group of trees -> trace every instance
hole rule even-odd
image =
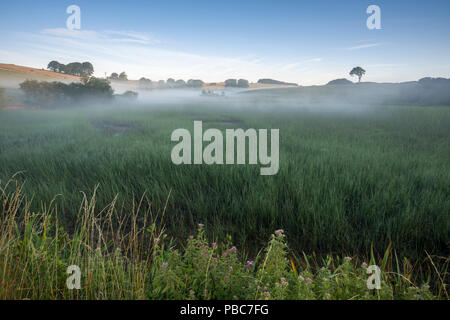
[[[114,72],[107,78],[110,80],[120,80],[124,81],[128,80],[128,77],[126,73],[124,72],[122,72],[119,74],[115,72]]]
[[[227,79],[225,82],[225,87],[231,87],[248,88],[249,86],[249,81],[244,79],[238,79],[240,80],[232,79]]]
[[[89,62],[82,62],[84,63],[77,62],[73,62],[66,65],[62,64],[57,61],[51,61],[46,68],[54,72],[62,73],[71,75],[80,76],[90,76],[94,73],[94,69],[93,65]]]
[[[189,79],[186,84],[187,87],[196,88],[200,88],[203,86],[204,82],[201,80]]]
[[[178,87],[186,87],[187,85],[185,81],[181,79],[180,80],[176,80],[176,82],[175,82]]]
[[[52,106],[56,104],[63,104],[75,102],[79,102],[85,99],[107,99],[113,97],[113,91],[108,80],[91,77],[84,77],[81,82],[73,82],[69,84],[58,82],[52,82],[32,80],[27,80],[20,84],[20,89],[23,90],[29,100],[42,106]]]

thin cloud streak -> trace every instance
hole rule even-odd
[[[382,44],[380,43],[370,43],[372,44],[367,44],[355,46],[346,48],[346,50],[352,50],[350,51],[355,50],[364,49],[374,47],[380,46]]]
[[[147,44],[145,45],[159,44],[161,41],[157,39],[152,35],[148,34],[140,33],[132,31],[125,31],[107,30],[103,31],[81,30],[71,30],[63,28],[54,28],[52,29],[45,29],[41,31],[41,34],[55,37],[76,39],[90,41],[98,41],[111,42],[126,43]]]

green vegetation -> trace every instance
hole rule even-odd
[[[128,77],[126,73],[124,72],[122,72],[119,74],[115,72],[114,72],[107,78],[110,80],[116,80],[127,81],[128,79]]]
[[[196,88],[200,88],[203,86],[204,82],[201,80],[189,79],[186,84],[187,87]]]
[[[249,81],[245,79],[237,79],[239,80],[233,79],[228,79],[224,81],[225,87],[233,87],[244,88],[248,88],[249,86]]]
[[[83,77],[81,83],[75,82],[68,84],[60,82],[52,82],[31,80],[27,80],[20,84],[20,88],[31,102],[37,103],[43,106],[60,106],[64,104],[69,104],[75,102],[79,103],[80,100],[87,99],[106,99],[111,98],[113,94],[113,90],[107,80],[95,78],[96,77]]]
[[[77,62],[73,62],[66,65],[62,64],[57,61],[51,61],[46,68],[54,72],[63,73],[78,76],[90,76],[94,73],[94,69],[92,64],[89,62],[82,62],[84,63]]]
[[[145,198],[135,204],[134,210],[125,215],[117,211],[115,200],[103,210],[97,209],[95,189],[91,197],[84,196],[79,212],[77,226],[71,236],[60,226],[56,206],[52,203],[38,212],[30,212],[30,203],[23,198],[21,185],[11,181],[0,189],[0,200],[3,205],[0,217],[0,299],[231,299],[433,299],[446,297],[445,286],[440,285],[437,297],[431,293],[427,284],[414,285],[408,272],[408,262],[392,264],[392,253],[389,247],[383,259],[378,262],[372,257],[369,264],[379,263],[382,270],[380,290],[368,290],[367,285],[367,262],[360,263],[347,256],[342,259],[329,256],[320,263],[305,255],[303,259],[295,262],[289,252],[283,229],[275,231],[265,249],[252,261],[243,259],[243,255],[233,246],[229,237],[222,243],[207,241],[204,226],[200,224],[196,236],[190,236],[184,248],[177,248],[155,221],[161,221],[165,214],[153,216],[151,211],[140,211]],[[67,276],[66,271],[69,265],[77,265],[81,270],[80,289],[69,290],[66,285]],[[392,265],[397,267],[394,271]]]
[[[436,296],[440,282],[447,282],[448,245],[450,230],[450,144],[450,109],[446,107],[414,107],[386,106],[356,111],[310,111],[302,108],[255,109],[250,105],[243,111],[234,111],[232,100],[223,100],[212,106],[210,101],[198,102],[192,105],[162,104],[149,107],[130,105],[79,109],[2,111],[0,115],[0,179],[5,182],[18,172],[16,179],[24,183],[23,193],[28,200],[33,199],[29,207],[30,212],[38,212],[54,199],[52,207],[57,207],[60,225],[73,236],[80,214],[80,200],[97,185],[96,206],[103,209],[114,199],[121,209],[119,214],[132,212],[140,196],[145,194],[147,200],[140,207],[161,216],[164,211],[165,234],[180,248],[186,245],[185,240],[196,231],[198,222],[205,223],[207,239],[218,242],[230,235],[240,251],[254,258],[276,229],[285,229],[290,253],[299,262],[304,252],[318,258],[352,256],[361,263],[369,261],[371,250],[377,261],[383,257],[387,248],[395,249],[390,256],[393,271],[397,265],[410,267],[401,272],[418,285],[429,281]],[[192,129],[193,120],[203,120],[203,128],[280,128],[280,170],[276,176],[260,177],[259,166],[209,166],[205,165],[175,166],[170,159],[171,148],[170,135],[175,128]],[[363,269],[356,269],[348,277],[359,277]],[[143,279],[130,278],[128,284]],[[429,263],[431,256],[437,271]],[[361,298],[363,290],[354,294]],[[342,294],[329,292],[336,298]],[[189,288],[199,294],[202,290]],[[129,277],[136,276],[128,269]],[[312,297],[321,297],[317,292]]]

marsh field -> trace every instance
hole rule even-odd
[[[2,297],[61,298],[77,298],[67,291],[54,291],[66,277],[59,261],[96,261],[94,250],[103,236],[112,240],[101,245],[101,252],[113,252],[127,235],[134,234],[126,246],[126,255],[147,257],[153,245],[145,245],[163,234],[167,247],[158,256],[159,262],[149,261],[155,270],[171,261],[171,248],[183,248],[188,251],[194,240],[203,243],[228,241],[239,248],[241,261],[259,256],[274,231],[282,229],[287,239],[275,237],[271,246],[278,246],[288,255],[290,262],[289,272],[298,276],[297,269],[309,270],[308,257],[330,266],[329,257],[355,257],[357,262],[381,261],[386,270],[395,271],[417,284],[428,282],[437,296],[443,297],[447,280],[450,209],[450,109],[445,106],[426,106],[354,103],[347,104],[331,99],[299,99],[290,88],[227,93],[226,97],[201,97],[198,90],[176,91],[144,94],[135,102],[118,100],[107,104],[94,103],[78,107],[0,111],[0,172],[4,219],[13,214],[26,223],[16,225],[17,235],[9,229],[8,218],[3,223],[3,242],[16,244],[21,259],[6,254],[3,267],[24,263],[25,270],[34,264],[46,266],[37,250],[54,251],[55,257],[49,257],[44,274],[33,269],[26,273],[33,283],[30,289],[13,289],[26,286],[13,268],[4,281],[7,285]],[[170,139],[174,129],[184,128],[192,132],[194,120],[203,120],[203,128],[280,129],[279,172],[272,176],[260,176],[260,165],[174,165],[171,160],[171,150],[177,144]],[[200,282],[185,283],[169,294],[168,288],[147,293],[106,290],[108,298],[192,298],[193,287],[208,287],[203,275]],[[68,255],[63,251],[77,246],[77,231],[87,235],[86,247],[91,247],[94,256],[84,260],[71,249]],[[266,291],[247,296],[234,287],[225,293],[209,288],[215,295],[196,298],[266,298]],[[116,262],[100,276],[102,280],[89,279],[91,291],[84,293],[83,298],[101,298],[94,287],[104,283],[105,274],[117,275]],[[112,202],[116,221],[102,234],[97,223],[110,214]],[[75,237],[71,244],[59,245],[58,231]],[[317,289],[316,295],[294,296],[289,298],[323,298],[330,293]],[[136,263],[131,271],[122,266],[131,280],[140,274]],[[150,226],[139,235],[134,226],[143,222]],[[356,294],[343,295],[336,289],[333,299],[350,298]],[[283,270],[283,256],[270,258]],[[113,224],[122,228],[123,239],[119,240]],[[47,230],[53,229],[53,240],[47,243]],[[92,217],[92,226],[87,228],[85,219],[80,216]],[[160,273],[155,271],[151,282],[154,286]],[[55,283],[42,285],[42,279],[53,279]],[[365,288],[365,276],[355,282]],[[25,235],[36,232],[36,239]],[[45,216],[53,216],[52,225]],[[134,247],[142,248],[136,255]],[[407,299],[419,296],[400,296]],[[272,298],[278,298],[269,289]]]
[[[153,213],[163,212],[165,205],[164,225],[169,234],[178,239],[185,239],[202,223],[207,226],[208,236],[213,239],[231,235],[236,243],[254,253],[274,230],[282,228],[290,235],[289,242],[293,249],[308,252],[346,254],[368,253],[372,247],[378,252],[383,252],[390,242],[399,255],[419,259],[426,253],[443,254],[447,253],[450,230],[450,108],[399,105],[337,107],[330,103],[296,107],[291,102],[265,96],[261,90],[223,98],[199,98],[192,92],[185,98],[174,96],[170,99],[155,99],[132,104],[120,103],[71,109],[3,111],[0,115],[0,177],[3,183],[14,176],[24,183],[24,193],[32,201],[31,208],[37,210],[54,199],[61,221],[70,229],[76,219],[83,193],[91,195],[97,185],[96,205],[102,209],[116,197],[124,214],[132,208],[133,201],[145,195]],[[176,143],[170,140],[171,132],[178,128],[193,129],[193,120],[203,120],[203,128],[255,128],[280,129],[280,170],[275,176],[259,176],[259,165],[175,165],[170,161],[171,150]]]

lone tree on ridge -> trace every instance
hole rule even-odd
[[[358,82],[360,82],[362,77],[366,72],[365,70],[358,66],[358,67],[353,68],[350,72],[350,76],[354,76],[354,75],[358,76]]]

